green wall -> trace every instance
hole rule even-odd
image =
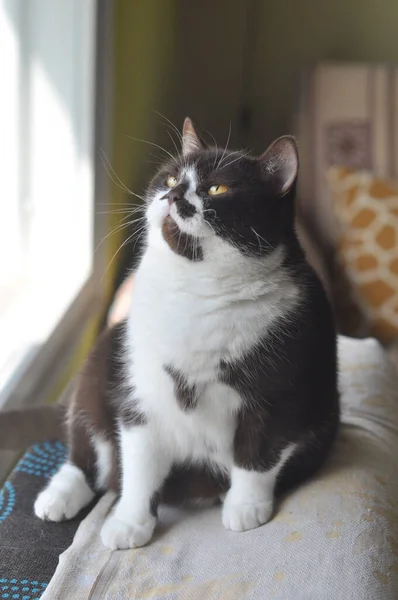
[[[155,143],[162,143],[166,128],[159,126],[160,118],[154,111],[160,111],[167,116],[174,89],[174,67],[176,0],[114,0],[114,49],[113,62],[114,68],[112,120],[111,124],[112,136],[111,164],[119,179],[136,193],[141,194],[150,173],[154,168],[155,154],[161,158],[162,153],[149,144],[131,139],[137,138]],[[111,182],[110,209],[118,210],[122,204],[132,199],[115,183]],[[109,238],[109,262],[117,250],[126,232],[121,231]],[[109,229],[115,228],[124,215],[111,214],[109,218]],[[114,283],[115,268],[111,268],[107,279],[110,291]],[[116,266],[117,260],[111,266]]]
[[[175,63],[176,91],[172,113],[175,120],[181,122],[185,115],[189,115],[200,128],[209,130],[216,138],[220,145],[226,142],[231,122],[231,137],[230,141],[232,146],[240,143],[240,134],[238,120],[239,105],[241,101],[244,78],[245,40],[249,3],[245,0],[179,0],[176,21],[176,59]]]

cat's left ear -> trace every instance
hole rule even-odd
[[[297,144],[295,140],[292,136],[282,136],[272,143],[264,153],[259,158],[264,174],[272,180],[275,191],[278,195],[283,196],[287,194],[293,186],[297,178],[299,166],[299,156]]]
[[[190,118],[186,117],[184,121],[182,136],[182,149],[183,157],[191,153],[203,150],[204,147],[196,131]]]

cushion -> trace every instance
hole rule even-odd
[[[0,491],[0,599],[38,600],[57,567],[59,554],[69,547],[72,542],[79,523],[90,509],[83,511],[79,516],[60,527],[53,523],[42,521],[36,518],[32,510],[34,499],[65,460],[67,448],[59,442],[46,442],[35,445],[28,450],[15,467]]]
[[[396,475],[396,459],[398,451],[398,382],[396,373],[377,341],[339,338],[340,382],[343,410],[341,431],[329,462],[315,478],[288,495],[279,502],[274,518],[263,527],[244,533],[227,532],[222,527],[219,507],[185,510],[161,507],[159,528],[155,537],[147,547],[136,550],[112,552],[102,546],[99,535],[100,527],[114,500],[112,495],[106,494],[81,523],[71,546],[61,555],[58,568],[41,600],[131,600],[147,598],[170,600],[262,600],[266,599],[333,600],[341,598],[353,600],[393,600],[398,598],[398,479]]]
[[[339,267],[345,274],[350,284],[357,303],[368,324],[371,334],[386,343],[398,338],[398,185],[373,176],[367,172],[340,167],[329,169],[328,182],[332,196],[331,201],[336,219],[338,234],[336,245],[336,256]]]
[[[389,177],[398,179],[398,69],[388,65],[364,63],[318,63],[303,73],[301,84],[301,94],[295,117],[295,127],[300,149],[300,173],[298,189],[302,212],[312,221],[315,230],[326,248],[334,247],[338,233],[335,227],[327,190],[324,184],[324,174],[330,166],[341,165],[360,170],[368,170],[384,178]]]

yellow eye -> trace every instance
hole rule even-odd
[[[177,181],[176,177],[170,175],[167,177],[166,184],[169,188],[173,188],[177,185]]]
[[[209,188],[208,193],[210,196],[214,196],[226,193],[228,191],[228,187],[223,185],[214,185]]]

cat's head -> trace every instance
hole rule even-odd
[[[255,157],[246,152],[206,146],[195,130],[189,118],[184,121],[181,153],[162,166],[152,181],[147,192],[147,218],[149,238],[168,245],[173,252],[192,261],[202,261],[215,255],[214,250],[231,247],[246,255],[260,256],[267,255],[289,236],[294,236],[294,195],[298,169],[298,151],[294,139],[289,136],[278,138],[260,157]]]

